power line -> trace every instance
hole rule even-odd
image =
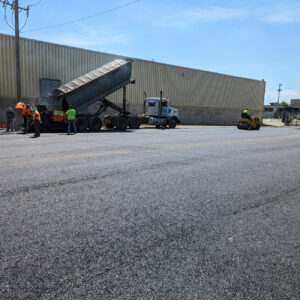
[[[37,3],[29,5],[30,6],[35,6],[39,5],[42,0],[39,0]]]
[[[108,13],[114,11],[118,10],[125,7],[129,6],[141,1],[142,0],[136,0],[131,2],[130,2],[111,9],[106,10],[95,14],[77,19],[62,23],[54,25],[47,26],[24,31],[22,32],[27,32],[38,31],[56,27],[58,27],[70,24],[84,20],[91,18]]]
[[[7,20],[7,13],[6,9],[7,9],[5,5],[4,13],[4,17],[6,22],[9,27],[13,30],[16,29],[12,26],[11,26]]]
[[[0,2],[4,8],[4,17],[7,24],[12,30],[15,30],[15,25],[13,20],[13,16],[16,11],[16,6],[14,1],[11,2],[11,3],[7,0],[0,0]],[[31,5],[30,5],[25,8],[18,6],[18,13],[23,12],[21,11],[26,11],[27,15],[27,17],[21,29],[23,29],[25,26],[28,20],[29,14],[29,8],[30,6],[34,6],[40,3],[43,0],[40,0],[37,4]],[[10,6],[12,12],[11,17],[11,23],[10,25],[7,19],[7,7]],[[20,30],[19,30],[20,32],[22,31]]]

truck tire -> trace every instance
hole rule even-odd
[[[129,128],[134,129],[138,129],[140,126],[140,121],[138,117],[132,117],[131,119],[130,117],[129,124]]]
[[[115,124],[114,119],[112,116],[106,115],[105,117],[104,115],[103,122],[104,126],[109,129],[114,128]]]
[[[99,131],[102,126],[102,122],[98,117],[94,117],[92,118],[91,118],[89,122],[89,126],[90,130],[95,132],[98,131]]]
[[[127,128],[128,124],[128,120],[126,118],[122,117],[117,117],[116,120],[116,128],[120,130],[125,130]]]
[[[77,124],[76,125],[79,132],[86,132],[88,127],[88,121],[86,119],[82,118],[78,118],[77,120]]]
[[[44,118],[42,121],[41,130],[41,132],[51,132],[51,122],[48,118]]]
[[[177,124],[177,122],[176,118],[172,117],[169,121],[169,128],[175,128]]]

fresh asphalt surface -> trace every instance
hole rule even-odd
[[[0,133],[1,188],[0,197],[1,216],[0,221],[0,299],[300,299],[300,218],[300,130],[293,128],[262,128],[258,131],[241,131],[233,127],[217,128],[142,129],[124,132],[108,131],[67,136],[61,133],[43,134],[36,140],[27,135]]]

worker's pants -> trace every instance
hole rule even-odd
[[[27,133],[27,116],[23,116],[24,126],[24,133]]]
[[[77,133],[76,125],[75,124],[75,120],[68,120],[68,135],[70,133],[71,129],[71,124],[73,128],[74,129],[74,133]]]
[[[10,128],[12,132],[14,130],[13,126],[14,128],[13,124],[14,126],[14,120],[12,119],[9,120],[8,118],[6,125],[6,131],[8,132]]]
[[[40,120],[36,120],[34,121],[35,131],[35,137],[39,137],[40,135]]]

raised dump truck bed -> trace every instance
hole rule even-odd
[[[77,111],[77,126],[80,131],[91,130],[96,131],[101,128],[102,122],[98,116],[109,107],[119,112],[119,115],[111,117],[112,121],[107,123],[115,125],[118,129],[125,129],[128,125],[138,129],[139,125],[136,117],[131,117],[129,112],[126,109],[126,85],[135,82],[131,80],[132,66],[132,60],[117,59],[92,71],[57,88],[52,91],[47,100],[47,104],[40,107],[45,130],[49,130],[57,128],[59,124],[67,123],[67,118],[65,113],[70,105]],[[123,88],[123,106],[121,107],[109,101],[105,97],[120,89]],[[99,111],[94,115],[80,113],[93,104],[99,102],[100,106]]]
[[[69,82],[52,91],[52,93],[49,98],[49,109],[55,109],[66,110],[68,105],[72,105],[76,111],[82,111],[99,100],[102,99],[130,83],[132,68],[132,62],[124,59],[117,59]]]

